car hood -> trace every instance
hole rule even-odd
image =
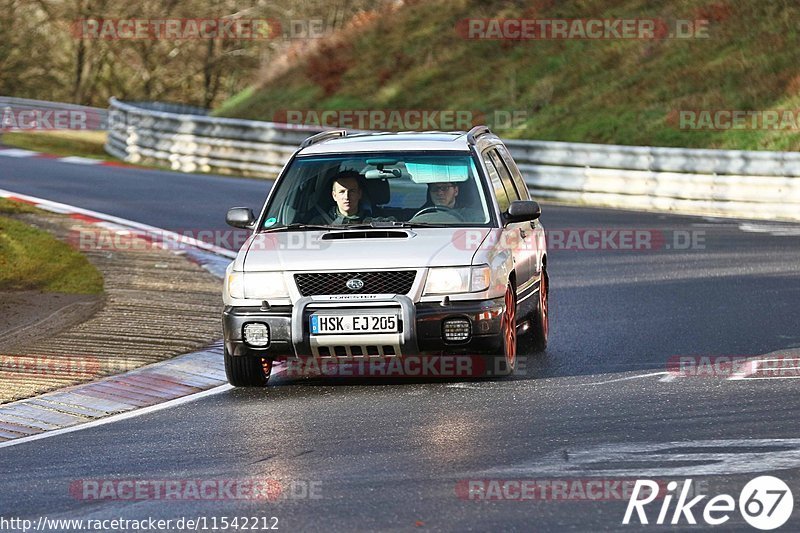
[[[470,265],[474,254],[489,232],[488,228],[416,228],[410,229],[319,231],[262,233],[253,235],[245,249],[244,271],[355,270]]]

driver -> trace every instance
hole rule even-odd
[[[441,215],[449,215],[456,218],[460,221],[480,221],[484,218],[480,210],[476,210],[471,204],[468,198],[468,189],[464,189],[465,195],[459,196],[462,186],[466,186],[466,184],[457,182],[433,182],[428,184],[427,202],[417,211],[417,214],[424,212],[428,214],[432,220],[438,218],[434,214],[437,210],[442,212]]]

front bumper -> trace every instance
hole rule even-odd
[[[234,356],[258,356],[273,359],[300,356],[361,356],[430,353],[465,354],[496,353],[502,346],[500,323],[504,304],[503,298],[469,301],[453,301],[446,305],[436,302],[414,304],[409,297],[397,295],[390,298],[362,301],[328,301],[310,297],[301,299],[295,306],[276,307],[266,310],[256,307],[226,307],[223,312],[223,328],[227,352]],[[400,332],[389,334],[311,336],[308,325],[310,314],[323,313],[327,310],[339,314],[353,312],[395,311],[400,319]],[[251,347],[243,341],[243,327],[252,322],[268,324],[270,332],[270,343],[266,348]],[[468,340],[461,342],[448,342],[443,339],[443,322],[451,318],[462,318],[469,321],[471,334]]]

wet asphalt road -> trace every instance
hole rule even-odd
[[[466,497],[462,488],[471,481],[566,480],[694,479],[713,496],[725,492],[737,498],[745,482],[763,473],[778,476],[800,496],[800,442],[797,379],[728,380],[727,376],[670,378],[666,365],[674,356],[800,354],[800,274],[800,225],[753,222],[545,205],[543,219],[552,243],[594,230],[641,230],[654,237],[657,250],[582,250],[580,242],[550,251],[552,337],[546,354],[525,356],[525,370],[508,379],[479,381],[423,381],[275,378],[265,390],[229,390],[190,403],[102,426],[0,450],[0,516],[30,518],[205,518],[242,516],[277,517],[279,530],[573,530],[577,531],[620,530],[627,499],[558,501],[480,501]],[[270,184],[263,181],[126,169],[81,167],[52,161],[0,158],[0,188],[71,204],[170,229],[224,229],[224,211],[235,204],[259,208]],[[167,501],[163,499],[87,500],[72,489],[88,480],[181,480],[185,482],[255,478],[278,480],[284,492],[277,500]],[[735,511],[725,529],[753,531]],[[798,509],[783,529],[800,530]],[[660,504],[646,508],[653,522]],[[697,245],[682,250],[687,237]]]

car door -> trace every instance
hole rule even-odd
[[[520,249],[519,253],[525,264],[524,268],[525,278],[519,278],[518,282],[521,298],[527,297],[538,279],[536,264],[536,236],[532,221],[527,221],[519,224],[518,236]],[[504,185],[509,192],[509,196],[512,200],[531,200],[527,187],[518,185],[511,172],[509,167],[502,158],[500,150],[505,147],[498,146],[490,152],[490,156],[495,164]]]
[[[508,150],[505,146],[498,146],[497,150],[510,173],[514,183],[523,200],[533,200],[523,176]],[[545,231],[541,221],[538,219],[530,222],[530,226],[534,233],[533,240],[535,256],[532,260],[534,261],[532,268],[536,274],[540,271],[543,263],[543,259],[546,252],[546,246]]]
[[[525,241],[528,236],[525,231],[529,226],[528,222],[507,224],[503,229],[501,241],[512,255],[517,284],[517,294],[519,299],[524,290],[529,290],[531,277],[529,254]],[[482,158],[492,184],[501,213],[506,212],[512,201],[520,200],[518,194],[512,183],[507,171],[499,160],[493,147],[482,152]]]

